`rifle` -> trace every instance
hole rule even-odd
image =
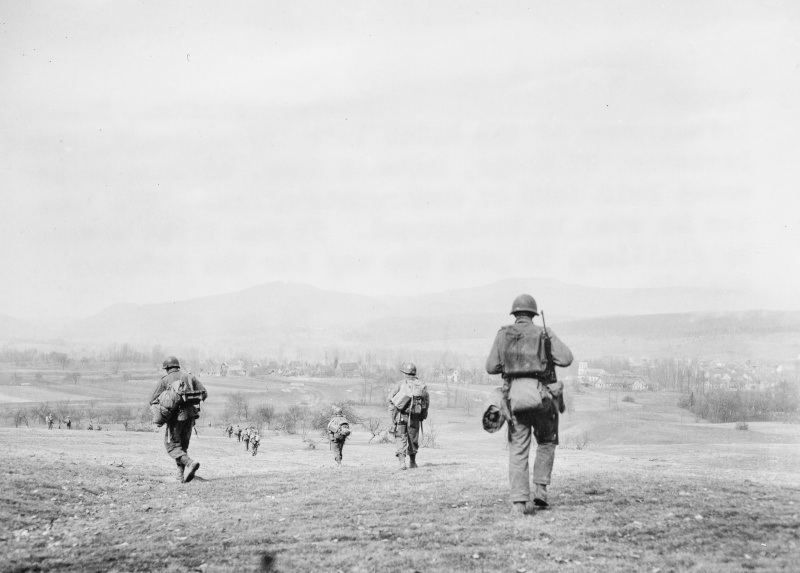
[[[552,355],[552,342],[549,334],[547,331],[544,312],[542,309],[541,314],[543,325],[544,349],[547,362],[544,373],[541,379],[542,383],[548,386],[557,382],[557,376]],[[565,409],[565,406],[563,392],[558,397],[558,409],[560,413],[564,413]]]

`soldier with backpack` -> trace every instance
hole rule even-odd
[[[233,433],[233,429],[232,425],[229,424],[226,429],[225,432],[227,435],[230,439]]]
[[[169,391],[176,392],[181,396],[175,412],[168,416],[165,424],[166,428],[164,443],[168,455],[174,459],[177,466],[177,480],[183,482],[191,482],[200,466],[199,462],[192,460],[187,453],[195,421],[199,416],[199,402],[207,399],[207,390],[193,374],[181,371],[178,359],[173,356],[168,356],[164,361],[162,367],[166,372],[155,388],[150,398],[150,404],[158,404],[163,392]]]
[[[334,450],[336,463],[340,466],[343,458],[343,448],[346,440],[351,432],[347,418],[343,416],[343,411],[341,407],[335,406],[333,410],[333,417],[329,422],[327,428],[329,442]]]
[[[242,435],[243,440],[245,444],[246,450],[247,451],[249,451],[250,432],[250,428],[245,428]]]
[[[409,469],[417,469],[416,457],[419,447],[419,436],[422,423],[427,417],[429,406],[429,394],[425,385],[416,377],[417,369],[413,363],[404,363],[400,370],[405,375],[404,379],[395,385],[388,394],[389,406],[395,438],[396,450],[400,470],[406,470],[405,457],[409,457]]]
[[[250,441],[252,453],[252,456],[256,456],[258,448],[260,444],[260,437],[258,431],[254,429],[251,436]]]
[[[501,393],[501,403],[486,411],[496,421],[495,430],[502,426],[502,417],[508,420],[509,470],[512,510],[519,515],[528,513],[530,500],[529,456],[532,433],[538,445],[532,474],[535,487],[533,503],[538,507],[547,507],[547,487],[550,483],[558,436],[559,414],[563,404],[563,385],[555,379],[554,366],[567,367],[574,361],[572,353],[549,328],[545,329],[533,323],[533,317],[539,315],[537,304],[531,295],[522,294],[513,301],[511,313],[515,318],[515,324],[502,327],[497,334],[486,362],[486,369],[489,374],[501,374],[504,381]]]
[[[237,435],[237,441],[240,442],[242,441],[242,431],[239,425],[237,425],[235,432],[236,437]]]

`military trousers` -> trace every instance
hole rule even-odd
[[[165,445],[168,455],[173,458],[179,467],[187,466],[191,460],[187,454],[194,424],[194,419],[191,419],[182,421],[178,420],[171,422],[166,425],[165,440]]]
[[[332,448],[335,455],[335,461],[341,462],[343,458],[343,448],[346,440],[331,440]]]
[[[559,416],[557,403],[552,400],[545,399],[541,410],[526,416],[516,416],[514,421],[509,423],[509,467],[510,497],[512,502],[530,502],[530,484],[529,461],[531,438],[535,438],[537,445],[533,471],[533,484],[550,485],[555,453],[555,449],[558,443],[558,426]]]
[[[412,456],[416,454],[419,448],[419,441],[420,423],[417,421],[412,421],[409,423],[398,423],[395,435],[396,457],[404,459],[406,455]]]

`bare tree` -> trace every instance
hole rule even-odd
[[[381,419],[372,417],[364,420],[364,425],[371,434],[371,437],[368,442],[369,444],[374,439],[380,435],[384,430]]]
[[[287,414],[294,422],[294,426],[300,434],[302,439],[305,440],[312,425],[311,412],[307,406],[293,405],[288,408]]]
[[[76,371],[68,372],[65,376],[65,380],[73,382],[73,384],[77,385],[81,377],[81,373]]]
[[[254,419],[258,430],[261,431],[265,424],[268,429],[275,416],[275,409],[272,405],[266,404],[261,404],[254,407],[253,412]]]
[[[65,370],[66,366],[70,361],[68,355],[64,353],[52,352],[48,355],[51,359],[62,367],[62,370]]]
[[[247,421],[249,412],[249,400],[245,393],[240,391],[226,395],[225,415],[226,419],[234,419],[238,420],[243,418]]]

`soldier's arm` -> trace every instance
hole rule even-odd
[[[485,365],[487,373],[492,374],[503,374],[503,368],[501,352],[501,341],[503,334],[502,328],[496,336]]]
[[[551,339],[551,350],[553,361],[557,366],[564,367],[570,366],[574,358],[571,351],[555,334],[549,327],[547,332]]]

